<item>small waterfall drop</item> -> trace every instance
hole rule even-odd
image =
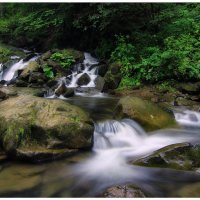
[[[143,168],[129,163],[129,161],[134,161],[149,155],[155,151],[172,144],[187,142],[195,143],[200,141],[200,135],[199,131],[192,130],[172,129],[164,129],[148,134],[134,121],[129,119],[125,119],[120,121],[113,120],[109,120],[95,124],[94,141],[93,147],[94,155],[83,162],[75,165],[72,170],[75,176],[79,177],[79,181],[75,187],[81,187],[87,183],[93,185],[93,192],[101,191],[105,188],[114,185],[130,182],[134,183],[142,188],[148,181],[151,185],[153,181],[157,181],[161,182],[170,181],[174,182],[175,180],[167,175],[168,171],[165,169],[161,175],[159,169],[157,172],[149,168]],[[90,191],[86,195],[93,195]],[[180,177],[175,181],[179,182]]]
[[[174,113],[176,121],[181,125],[185,126],[194,127],[200,127],[200,112],[197,112],[189,110],[185,110],[181,112],[177,112],[175,111]]]
[[[15,63],[2,72],[2,75],[0,80],[4,80],[4,81],[8,82],[17,77],[17,74],[18,70],[21,70],[25,68],[29,63],[29,62],[34,61],[38,58],[38,54],[37,56],[34,56],[34,57],[27,61],[25,61],[22,59],[16,63]]]
[[[79,96],[85,96],[85,94],[90,94],[89,96],[97,97],[101,97],[103,96],[101,92],[100,91],[95,89],[96,85],[95,80],[97,79],[98,75],[98,63],[99,63],[97,59],[91,56],[91,54],[85,52],[84,54],[84,58],[83,63],[74,64],[73,69],[71,74],[65,77],[62,77],[57,80],[57,88],[53,90],[49,89],[45,95],[46,98],[58,98],[65,99],[65,97],[61,95],[59,96],[56,95],[56,91],[62,86],[69,88],[74,89],[75,94]],[[87,84],[79,84],[78,82],[81,77],[82,79],[82,76],[86,76],[89,80]]]
[[[83,65],[79,64],[75,65],[71,76],[72,76],[72,78],[71,83],[66,87],[74,88],[78,87],[77,81],[83,74],[87,74],[90,78],[90,82],[86,85],[79,86],[81,87],[95,87],[95,83],[94,82],[97,76],[97,67],[91,67],[98,64],[98,61],[88,53],[84,53],[84,56],[85,58],[82,64]]]

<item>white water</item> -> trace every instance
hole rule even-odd
[[[14,78],[16,78],[17,74],[17,71],[20,70],[24,69],[29,63],[29,62],[34,61],[39,57],[37,56],[36,56],[32,58],[28,61],[24,62],[22,58],[19,62],[18,62],[14,64],[4,71],[2,75],[1,80],[10,81]]]
[[[163,180],[161,176],[167,176],[169,175],[157,173],[159,175],[152,175],[152,169],[143,168],[129,164],[128,162],[136,160],[151,154],[155,151],[172,144],[187,142],[192,143],[196,143],[200,142],[200,130],[171,129],[165,129],[153,132],[149,135],[135,122],[132,120],[126,119],[121,121],[111,120],[100,122],[95,125],[94,142],[93,150],[95,154],[87,160],[73,167],[74,174],[79,176],[79,180],[76,187],[80,187],[84,183],[93,184],[93,190],[100,190],[112,185],[116,185],[125,182],[134,182],[142,187],[145,182],[158,180],[166,182],[169,179],[173,180],[173,177],[168,177]],[[179,182],[182,177],[178,177],[177,180]],[[191,122],[190,118],[187,119]],[[139,184],[143,181],[142,185]],[[91,195],[89,193],[85,195]]]
[[[185,110],[181,112],[174,112],[175,118],[178,123],[182,125],[194,127],[200,127],[200,112],[198,112],[187,110]]]
[[[82,70],[80,64],[76,65],[72,74],[72,78],[71,82],[67,87],[75,88],[79,86],[78,85],[77,82],[80,77],[85,73],[90,77],[90,81],[87,85],[83,85],[80,87],[95,87],[95,83],[94,82],[97,76],[97,68],[95,67],[92,69],[89,68],[93,65],[99,64],[98,63],[98,61],[88,53],[84,53],[84,56],[85,58],[83,62],[83,68]]]
[[[98,74],[98,67],[92,67],[92,65],[96,65],[98,64],[98,60],[95,58],[91,56],[91,54],[85,52],[84,55],[85,58],[82,64],[80,63],[75,65],[71,75],[67,76],[67,79],[66,77],[62,77],[59,79],[58,80],[58,85],[57,89],[56,88],[54,92],[49,90],[45,96],[47,98],[53,98],[68,99],[61,95],[58,97],[55,93],[58,88],[64,83],[64,85],[68,88],[95,88],[95,79],[97,78]],[[97,91],[89,94],[84,92],[79,92],[75,90],[75,95],[80,96],[100,97],[106,97],[107,95]],[[84,74],[86,74],[89,76],[90,80],[90,81],[88,84],[79,86],[77,83],[78,79]],[[71,78],[70,84],[67,80],[68,79],[70,79]]]

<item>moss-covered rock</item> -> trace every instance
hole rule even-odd
[[[48,144],[50,139],[54,139],[61,140],[64,144],[63,151],[59,151],[66,156],[67,149],[70,154],[72,149],[74,150],[91,147],[92,143],[93,130],[94,130],[92,121],[84,111],[79,108],[61,100],[53,100],[30,96],[28,95],[22,95],[22,96],[11,98],[2,102],[0,105],[0,139],[2,142],[4,150],[12,157],[17,158],[21,158],[26,157],[27,152],[34,152],[30,155],[36,154],[41,155],[41,149],[46,160],[46,157],[52,158],[54,154],[59,153],[52,150],[47,150]],[[45,150],[49,156],[45,157],[44,154]]]
[[[28,80],[28,78],[32,72],[38,72],[40,68],[39,64],[35,61],[31,61],[22,72],[18,78]]]
[[[136,121],[148,131],[150,131],[167,127],[172,127],[176,126],[176,123],[173,115],[165,111],[155,104],[149,101],[140,99],[141,98],[131,96],[127,96],[120,99],[117,106],[115,110],[115,115],[114,113],[115,118],[130,118]]]
[[[194,146],[188,143],[180,143],[176,144],[172,144],[154,152],[153,154],[133,162],[131,163],[143,166],[151,167],[155,167],[170,168],[182,170],[191,170],[195,171],[199,169],[200,165],[200,145],[194,145]]]
[[[107,72],[106,73],[104,77],[105,81],[105,83],[103,91],[107,91],[111,89],[111,90],[116,89],[119,85],[122,78],[121,69],[121,64],[119,63],[112,63],[109,67]]]
[[[176,85],[176,88],[180,91],[184,93],[187,93],[192,95],[199,94],[200,92],[200,82],[196,82],[194,83],[180,83]]]

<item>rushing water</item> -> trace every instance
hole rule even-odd
[[[88,112],[94,121],[95,125],[93,149],[88,152],[82,152],[62,160],[53,162],[36,165],[6,161],[0,164],[0,196],[22,197],[26,196],[33,197],[94,197],[99,195],[109,187],[121,184],[132,184],[139,187],[144,191],[146,195],[154,197],[167,197],[176,196],[176,191],[183,187],[191,184],[200,182],[200,175],[195,172],[180,171],[171,169],[166,169],[142,167],[130,164],[130,162],[144,157],[165,146],[178,143],[189,142],[194,144],[200,142],[200,113],[187,110],[174,111],[175,119],[181,124],[182,128],[176,129],[164,129],[149,133],[145,132],[141,126],[134,121],[129,119],[124,119],[120,121],[113,120],[113,111],[119,99],[103,94],[99,92],[93,95],[83,94],[76,93],[76,96],[69,98],[64,98],[60,96],[64,100],[80,107]],[[71,76],[71,81],[67,83],[67,76],[58,80],[59,86],[64,81],[67,87],[77,87],[77,81],[79,77],[85,73],[89,75],[90,81],[88,84],[81,87],[95,87],[95,80],[98,75],[98,67],[94,66],[99,62],[89,54],[85,53],[85,58],[83,65],[79,64],[75,66]],[[28,63],[21,60],[3,73],[3,80],[9,81],[14,78],[16,71],[25,67]],[[54,93],[49,93],[48,98],[57,98]]]
[[[0,76],[0,80],[4,80],[4,81],[8,82],[17,77],[18,74],[17,74],[19,70],[21,70],[25,68],[29,63],[29,62],[34,61],[38,58],[38,56],[34,56],[34,57],[29,60],[30,61],[25,61],[22,59],[19,61],[15,63],[2,72],[2,75]],[[11,59],[15,59],[17,58],[13,56]]]

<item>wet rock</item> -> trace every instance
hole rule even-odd
[[[6,99],[8,97],[6,93],[3,91],[2,90],[0,87],[0,99]]]
[[[37,83],[37,84],[42,86],[47,80],[47,79],[43,73],[39,72],[32,72],[29,77],[29,78],[28,82],[31,83]]]
[[[79,86],[86,85],[90,82],[90,76],[86,73],[85,73],[82,75],[81,76],[77,81],[77,83]]]
[[[64,155],[71,154],[72,151],[84,148],[90,148],[92,144],[92,138],[94,129],[92,121],[87,113],[81,109],[61,100],[54,100],[41,98],[28,95],[22,95],[18,97],[13,97],[0,103],[0,141],[2,141],[4,150],[11,158],[22,159],[33,158],[35,162],[38,156],[40,159],[44,158],[44,160],[56,158]],[[47,148],[49,139],[61,140],[65,143],[65,147],[59,151],[54,151],[55,149],[50,150]]]
[[[115,115],[114,113],[115,118],[121,118],[119,119],[126,118],[130,118],[136,121],[147,130],[150,131],[167,127],[172,127],[176,126],[176,123],[173,115],[165,111],[155,104],[149,101],[140,99],[141,98],[130,96],[128,96],[126,97],[121,98],[115,110]]]
[[[95,81],[95,88],[101,92],[103,89],[105,82],[104,78],[100,76],[99,76],[95,79],[94,83]]]
[[[67,88],[65,84],[65,82],[61,82],[63,83],[55,90],[55,94],[58,96],[62,95],[67,98],[68,97],[72,97],[74,94],[74,89],[72,88]]]
[[[160,149],[160,150],[155,151],[152,155],[145,157],[139,160],[133,162],[134,164],[151,167],[155,167],[172,168],[182,170],[191,170],[194,166],[194,161],[195,161],[194,157],[190,156],[189,157],[189,152],[191,152],[192,148],[193,148],[191,144],[187,143],[179,143],[177,144],[173,144]]]
[[[50,88],[57,87],[58,83],[58,81],[56,80],[49,80],[46,84],[46,86]]]
[[[17,79],[15,83],[16,86],[19,87],[27,87],[28,85],[29,84],[25,81],[18,79]]]
[[[114,186],[110,188],[107,189],[104,193],[99,195],[99,197],[114,198],[139,198],[146,197],[146,195],[138,188],[132,185],[117,185],[119,186]]]
[[[39,64],[35,61],[33,61],[28,64],[28,65],[22,72],[18,78],[24,80],[28,80],[28,78],[32,72],[38,72],[40,68]]]
[[[15,156],[15,157],[18,160],[26,161],[35,163],[48,161],[51,160],[55,160],[63,158],[74,154],[78,152],[78,149],[71,149],[65,148],[65,146],[64,144],[61,148],[61,145],[57,145],[57,147],[54,143],[54,146],[48,146],[44,148],[43,148],[39,146],[34,146],[34,148],[24,148],[16,149]]]
[[[24,62],[28,61],[32,58],[36,56],[36,54],[35,53],[31,53],[27,55],[23,60]]]
[[[194,83],[181,83],[176,85],[177,89],[182,92],[185,93],[192,94],[190,95],[195,95],[200,93],[200,82],[196,82]]]

